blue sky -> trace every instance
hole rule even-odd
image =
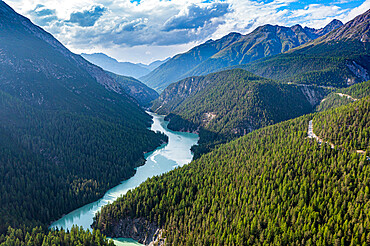
[[[148,63],[154,60],[165,58],[186,50],[209,39],[217,39],[231,32],[249,33],[260,25],[269,24],[290,26],[296,24],[318,28],[323,27],[335,18],[345,22],[364,12],[370,8],[370,0],[353,1],[349,0],[319,1],[275,0],[149,0],[4,0],[18,12],[28,17],[35,23],[51,33],[75,53],[85,53],[102,52],[122,61],[127,61]]]

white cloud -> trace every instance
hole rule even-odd
[[[295,21],[300,20],[301,25],[316,28],[320,28],[327,24],[335,18],[340,19],[346,11],[335,5],[312,4],[311,4],[302,9],[292,11],[291,16],[291,21]]]
[[[135,1],[125,0],[64,0],[61,4],[60,0],[4,0],[18,12],[25,15],[51,33],[74,52],[85,52],[94,51],[105,52],[121,60],[139,61],[148,62],[158,58],[162,59],[177,52],[184,51],[192,46],[211,38],[219,38],[233,31],[240,32],[244,34],[252,31],[257,27],[265,24],[284,25],[291,25],[298,24],[318,28],[324,26],[334,18],[346,21],[370,8],[370,0],[366,0],[361,6],[352,10],[348,9],[342,9],[340,5],[344,0],[339,0],[330,4],[311,4],[299,9],[292,10],[289,6],[299,0],[274,0],[267,3],[257,0],[215,0],[211,1],[197,0],[143,0],[139,3]],[[87,22],[83,20],[83,14],[91,14]],[[104,11],[96,11],[96,6],[104,6]],[[43,12],[35,12],[38,5],[40,10],[46,10]],[[189,22],[190,18],[194,22]]]
[[[365,2],[358,7],[353,9],[350,11],[349,11],[348,15],[345,16],[343,20],[346,22],[350,21],[351,20],[357,16],[361,14],[370,9],[370,0],[366,0]]]

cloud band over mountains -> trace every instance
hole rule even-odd
[[[328,23],[334,18],[346,21],[360,8],[364,11],[370,7],[370,0],[352,1],[327,1],[267,0],[263,2],[259,0],[137,0],[82,0],[78,1],[66,0],[62,2],[55,0],[5,0],[8,4],[54,35],[72,50],[83,50],[93,47],[107,48],[118,47],[151,46],[167,46],[201,42],[211,38],[218,38],[232,31],[240,32],[244,34],[250,32],[257,27],[264,24],[292,25],[299,24],[318,28]]]

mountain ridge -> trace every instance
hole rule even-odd
[[[162,90],[169,84],[167,81],[162,85],[162,81],[168,79],[173,82],[176,81],[180,74],[184,73],[198,64],[211,56],[218,51],[234,42],[240,38],[242,34],[236,33],[231,33],[218,40],[210,40],[200,45],[195,47],[184,53],[176,55],[160,66],[147,75],[140,78],[140,80],[147,84],[150,87],[158,91]],[[165,69],[167,74],[164,78],[163,74],[159,70]],[[148,82],[152,77],[156,78],[154,82]]]
[[[311,84],[324,86],[345,87],[361,82],[366,81],[370,79],[370,41],[367,37],[369,34],[370,24],[370,9],[364,13],[356,17],[344,25],[321,37],[281,54],[270,57],[263,58],[248,64],[236,66],[247,70],[260,76],[285,82],[291,82],[299,84]]]
[[[75,63],[83,67],[93,77],[97,80],[97,82],[103,85],[107,88],[116,92],[120,93],[118,85],[112,79],[105,75],[104,71],[100,68],[90,63],[85,60],[80,56],[72,53],[50,34],[46,32],[40,27],[33,25],[31,21],[27,18],[18,14],[9,6],[4,2],[0,0],[0,14],[3,20],[3,21],[7,19],[8,23],[23,24],[24,30],[34,35],[40,39],[46,42],[53,47],[59,52],[70,59],[70,61]],[[2,28],[6,28],[6,26],[2,26]]]
[[[106,73],[116,81],[126,93],[132,97],[138,102],[140,106],[145,107],[146,107],[150,106],[152,101],[158,98],[159,94],[154,90],[150,88],[140,81],[132,77],[122,76],[124,75],[118,75],[111,72],[106,71]]]

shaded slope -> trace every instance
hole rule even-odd
[[[151,117],[144,112],[131,97],[121,90],[120,86],[101,69],[87,62],[83,58],[72,53],[50,35],[24,17],[16,13],[2,1],[0,1],[0,150],[0,174],[1,178],[0,183],[0,235],[10,224],[14,227],[40,225],[46,226],[53,220],[70,211],[100,197],[108,189],[133,175],[136,167],[143,162],[143,152],[154,149],[166,138],[147,129],[151,123]]]

